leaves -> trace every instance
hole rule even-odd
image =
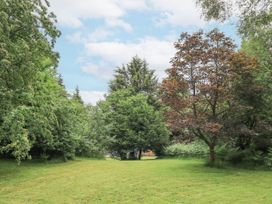
[[[111,128],[108,134],[112,137],[113,141],[110,145],[111,151],[116,152],[122,157],[123,153],[136,150],[142,150],[153,149],[161,145],[165,145],[167,143],[169,134],[167,129],[164,123],[163,118],[160,112],[156,110],[153,106],[148,104],[148,97],[143,94],[135,94],[131,91],[125,89],[111,93],[107,98],[106,101],[103,105],[104,113],[107,114],[106,120],[107,124],[111,124]]]
[[[137,93],[141,92],[151,94],[151,93],[156,91],[158,82],[157,81],[156,77],[154,75],[154,70],[150,70],[146,61],[139,58],[139,57],[136,56],[132,58],[131,62],[126,65],[127,66],[123,65],[122,67],[116,69],[115,79],[110,82],[110,91],[115,91],[128,88],[132,89]]]
[[[167,115],[168,121],[174,128],[178,126],[185,132],[189,130],[191,134],[196,136],[203,140],[210,148],[214,148],[219,137],[223,135],[222,130],[224,123],[223,117],[230,108],[229,103],[233,98],[231,88],[233,77],[231,62],[231,56],[233,55],[235,46],[230,39],[216,29],[206,34],[201,31],[191,34],[185,33],[181,34],[180,39],[174,44],[177,50],[176,54],[172,59],[172,68],[167,70],[168,77],[164,79],[161,88],[161,97],[163,102],[170,107]]]
[[[55,25],[56,20],[54,15],[48,12],[48,6],[45,1],[37,0],[29,0],[25,1],[13,0],[4,0],[0,2],[0,88],[1,92],[0,111],[0,148],[4,154],[17,158],[17,162],[30,156],[39,157],[42,155],[48,158],[56,155],[61,156],[65,159],[73,157],[79,141],[84,133],[86,135],[87,113],[82,102],[78,100],[74,101],[69,99],[63,85],[59,85],[59,78],[55,69],[58,59],[58,54],[53,51],[55,40],[60,34]]]

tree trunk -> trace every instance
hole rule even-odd
[[[216,155],[215,154],[215,146],[214,145],[210,145],[209,148],[209,155],[210,153],[209,158],[210,156],[209,161],[212,166],[214,165]]]
[[[142,154],[142,150],[139,150],[139,152],[138,159],[141,160]]]

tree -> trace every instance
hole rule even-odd
[[[114,71],[116,72],[115,77],[110,83],[109,88],[110,86],[110,92],[116,91],[122,89],[130,88],[131,89],[137,93],[146,93],[151,94],[157,91],[158,82],[155,76],[154,75],[154,70],[150,70],[146,61],[139,58],[139,57],[136,56],[132,58],[132,60],[128,64],[118,68]]]
[[[112,124],[107,122],[107,112],[104,113],[103,110],[106,111],[103,106],[103,103],[100,103],[95,106],[88,106],[86,107],[87,115],[88,120],[87,121],[88,125],[87,128],[87,134],[83,134],[79,142],[79,145],[77,149],[77,154],[81,156],[98,157],[103,157],[107,151],[110,144],[113,140],[114,139],[109,136],[112,128]]]
[[[260,70],[260,65],[255,57],[252,57],[242,51],[234,54],[231,60],[232,70],[234,76],[232,85],[234,99],[231,110],[227,113],[228,120],[226,127],[231,134],[231,137],[234,142],[234,146],[241,150],[249,149],[264,152],[262,153],[267,153],[268,149],[271,145],[271,127],[269,119],[266,117],[272,112],[269,112],[269,107],[267,107],[265,93],[267,88],[259,81],[258,77]]]
[[[110,88],[110,92],[112,92],[124,89],[129,89],[135,93],[135,94],[142,93],[148,96],[148,103],[154,106],[155,108],[159,110],[160,108],[160,104],[158,100],[158,81],[154,74],[154,70],[149,69],[148,65],[146,61],[141,59],[137,56],[136,56],[132,58],[132,60],[128,64],[118,68],[115,71],[116,75],[115,73],[114,79],[110,82],[109,86]],[[131,156],[135,155],[135,152],[131,152]]]
[[[40,82],[44,75],[52,76],[49,72],[54,72],[53,68],[56,66],[58,54],[53,51],[54,44],[56,39],[60,34],[55,25],[55,16],[47,10],[48,2],[39,0],[17,1],[19,0],[4,0],[0,2],[0,37],[0,91],[1,95],[0,108],[0,128],[2,131],[0,138],[0,151],[9,153],[19,160],[27,157],[29,150],[33,144],[33,137],[36,133],[37,128],[31,125],[33,120],[31,116],[38,120],[36,122],[44,127],[39,131],[45,130],[45,127],[50,129],[46,122],[46,116],[36,112],[41,109],[40,104],[35,100],[39,92]],[[11,124],[17,117],[21,121],[16,128]],[[44,123],[39,123],[41,118],[45,119]],[[39,134],[46,135],[47,131]]]
[[[272,43],[271,39],[272,33],[272,29],[271,25],[272,19],[272,5],[270,0],[237,0],[233,2],[225,0],[197,0],[197,4],[202,8],[202,12],[208,21],[212,19],[223,21],[231,17],[231,15],[235,13],[235,8],[239,8],[238,19],[238,29],[243,39],[242,46],[242,50],[248,54],[257,58],[258,62],[261,66],[260,73],[261,77],[265,84],[262,85],[266,86],[272,82],[270,81],[272,74],[271,70],[272,58]],[[271,95],[272,88],[270,85],[268,94]]]
[[[272,50],[271,51],[272,43],[271,39],[272,33],[271,25],[272,19],[272,5],[270,0],[238,0],[234,1],[222,0],[197,0],[197,4],[202,8],[202,12],[206,19],[209,20],[213,19],[216,20],[224,21],[232,16],[235,12],[238,13],[238,28],[240,33],[244,39],[252,39],[256,40],[261,41],[262,49],[265,50],[271,54]],[[237,12],[236,8],[240,8]]]
[[[258,130],[247,127],[243,129],[251,129],[251,137],[250,134],[245,137],[251,140],[254,134],[258,133],[259,136],[255,138],[261,139],[260,135],[267,135],[271,134],[268,130],[272,121],[271,118],[272,111],[271,107],[272,101],[272,88],[271,84],[272,72],[272,43],[271,39],[272,33],[272,5],[270,0],[237,0],[233,2],[225,0],[197,0],[198,5],[202,8],[202,12],[208,21],[212,19],[223,21],[229,18],[234,14],[238,14],[238,30],[242,38],[242,48],[241,50],[250,56],[257,59],[258,70],[251,74],[251,83],[248,84],[247,91],[250,90],[250,94],[256,96],[259,100],[261,97],[262,104],[257,108],[252,108],[254,118],[258,118],[258,122],[255,123]],[[257,93],[253,93],[255,89],[251,89],[249,87],[257,85],[261,87],[261,91]],[[246,103],[251,104],[257,102],[252,97],[250,103],[249,97]],[[269,144],[269,136],[264,143]],[[263,128],[259,128],[260,124],[262,124]],[[252,141],[247,144],[255,143]],[[245,98],[241,99],[245,101]],[[252,106],[255,107],[256,104]]]
[[[161,91],[162,101],[171,108],[167,114],[170,124],[178,124],[191,133],[202,140],[208,145],[210,152],[210,161],[212,165],[215,160],[215,147],[218,143],[219,138],[223,136],[224,116],[230,108],[230,101],[232,100],[231,87],[230,85],[232,80],[231,66],[230,61],[233,54],[235,46],[230,38],[227,37],[222,33],[215,29],[205,35],[202,31],[190,35],[187,33],[182,33],[180,39],[174,44],[177,51],[175,56],[172,60],[172,68],[167,70],[168,77],[163,80]]]
[[[197,0],[197,4],[202,8],[202,12],[207,21],[212,19],[216,20],[225,21],[233,15],[237,14],[239,18],[239,30],[244,36],[248,36],[255,31],[259,33],[265,30],[271,33],[272,32],[268,30],[270,25],[271,19],[271,14],[272,8],[270,0],[238,0],[234,1],[220,0]],[[234,9],[239,8],[239,11],[238,11]]]
[[[74,93],[73,92],[72,99],[75,100],[80,103],[83,104],[83,101],[80,95],[80,92],[78,86],[77,86]]]
[[[107,124],[111,124],[110,137],[114,140],[110,145],[110,150],[118,154],[121,159],[127,159],[127,152],[138,151],[138,159],[141,159],[141,155],[142,151],[149,149],[153,149],[159,146],[167,144],[169,134],[167,129],[164,123],[163,118],[160,112],[156,110],[153,106],[148,104],[147,100],[147,96],[143,94],[134,94],[132,90],[123,89],[112,93],[107,97],[106,102],[101,104],[106,115]]]
[[[256,58],[258,65],[259,68],[254,74],[255,79],[258,84],[263,87],[263,100],[265,101],[263,107],[263,112],[265,116],[266,114],[266,119],[271,121],[272,120],[268,118],[271,116],[272,112],[271,106],[272,102],[272,70],[272,58],[271,51],[267,50],[268,49],[263,49],[266,45],[267,43],[260,39],[248,38],[250,39],[242,41],[242,46],[241,50],[251,57]]]
[[[57,73],[56,67],[58,62],[58,54],[53,50],[56,39],[60,34],[55,25],[56,19],[53,13],[48,12],[49,5],[47,0],[29,0],[25,1],[13,0],[4,0],[0,2],[0,94],[1,98],[0,103],[0,154],[9,157],[15,157],[19,163],[22,159],[34,157],[46,159],[56,156],[61,156],[64,160],[69,159],[74,157],[80,143],[85,136],[89,134],[89,120],[87,111],[79,95],[79,91],[77,88],[74,98],[70,99],[66,91],[61,78]]]

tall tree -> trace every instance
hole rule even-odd
[[[250,95],[255,95],[257,99],[262,99],[262,105],[255,109],[253,109],[254,115],[262,115],[261,120],[258,116],[258,124],[263,123],[264,128],[260,128],[257,132],[261,135],[270,135],[269,130],[267,133],[267,129],[270,125],[272,121],[271,117],[272,113],[272,84],[272,48],[272,43],[271,39],[272,35],[272,5],[271,0],[237,0],[233,1],[221,0],[197,0],[198,5],[202,8],[202,12],[208,21],[212,19],[223,21],[234,15],[238,16],[238,30],[243,40],[242,45],[242,50],[252,57],[257,59],[258,66],[258,70],[251,74],[251,83],[247,89],[250,90],[249,87],[258,85],[261,89],[258,94],[253,91],[256,89],[252,89]],[[248,104],[257,102],[254,98],[248,99]],[[245,138],[252,139],[252,133]],[[269,142],[263,142],[267,144]]]
[[[87,127],[88,129],[87,134],[83,134],[79,142],[79,145],[77,149],[77,154],[81,156],[102,157],[107,153],[109,145],[114,141],[114,138],[110,137],[110,132],[113,128],[111,123],[108,123],[108,113],[103,111],[105,111],[104,102],[101,102],[95,106],[88,106],[86,107],[88,118],[87,123],[88,123]]]
[[[117,90],[129,88],[133,90],[137,93],[146,93],[150,94],[156,92],[157,90],[158,82],[154,74],[154,70],[149,69],[148,65],[146,61],[139,58],[139,57],[136,56],[132,58],[132,60],[128,64],[118,68],[117,67],[115,77],[110,83],[110,91],[117,91]]]
[[[29,117],[33,111],[34,106],[37,111],[42,106],[35,106],[39,104],[36,100],[41,87],[39,82],[43,81],[44,76],[48,76],[52,77],[51,73],[55,75],[53,68],[57,65],[58,54],[53,51],[54,44],[56,39],[60,34],[55,25],[56,20],[54,15],[48,11],[48,2],[39,0],[29,0],[25,1],[13,0],[4,0],[0,2],[0,54],[0,91],[1,95],[0,108],[0,126],[2,130],[0,138],[0,151],[9,152],[18,160],[23,159],[33,143],[31,142],[30,129],[34,130],[36,128],[27,128],[31,117]],[[9,126],[16,117],[21,121],[16,127]],[[36,116],[37,122],[40,115],[36,114],[31,116]],[[12,131],[12,135],[7,133]]]
[[[206,19],[209,20],[213,19],[217,20],[224,21],[229,18],[234,14],[238,14],[238,29],[240,34],[242,35],[243,39],[249,39],[258,40],[263,50],[265,50],[271,54],[272,50],[271,51],[272,43],[271,39],[272,33],[272,28],[271,24],[272,20],[272,7],[271,0],[237,0],[233,1],[223,0],[196,0],[198,5],[202,8],[202,12]],[[271,63],[271,56],[270,58],[270,65]]]
[[[232,90],[233,88],[233,102],[231,110],[227,113],[228,120],[226,127],[231,135],[232,138],[235,143],[234,146],[239,148],[240,150],[249,149],[261,151],[264,153],[268,151],[269,146],[271,146],[271,126],[268,117],[271,113],[270,109],[267,105],[266,96],[267,87],[264,86],[262,82],[260,82],[258,76],[261,69],[257,59],[243,52],[238,52],[233,55],[231,60],[233,77]]]
[[[264,107],[265,106],[263,113],[268,117],[265,118],[271,121],[272,110],[271,106],[272,102],[272,54],[272,50],[264,49],[264,47],[268,44],[261,39],[255,39],[251,37],[247,40],[243,40],[241,50],[246,53],[250,56],[256,58],[257,60],[258,65],[259,69],[254,74],[255,79],[259,85],[263,86],[263,97],[265,101]]]
[[[230,38],[227,37],[222,33],[215,29],[205,35],[202,31],[193,34],[183,33],[180,38],[175,44],[177,51],[176,55],[172,60],[172,68],[167,70],[168,77],[163,81],[161,89],[161,96],[164,103],[170,107],[168,116],[170,122],[174,122],[175,126],[177,123],[205,142],[208,146],[210,150],[210,161],[212,164],[215,160],[215,148],[219,139],[223,134],[223,120],[224,116],[229,109],[229,102],[232,96],[230,88],[230,84],[232,77],[230,59],[234,52],[235,46]]]
[[[72,99],[77,101],[78,102],[82,104],[84,103],[80,95],[80,91],[78,87],[79,86],[77,86],[72,96]]]
[[[147,95],[148,97],[148,103],[152,105],[158,109],[160,108],[160,105],[158,101],[158,81],[154,74],[154,70],[149,69],[147,62],[145,60],[141,59],[137,56],[136,56],[132,58],[132,59],[128,64],[121,66],[123,67],[118,67],[115,71],[115,75],[113,80],[111,81],[109,85],[110,89],[110,92],[114,92],[120,90],[129,89],[135,94],[141,93]],[[131,155],[135,155],[135,153],[131,152]]]
[[[112,139],[110,146],[110,150],[118,154],[121,159],[127,159],[127,153],[131,152],[138,153],[138,159],[141,159],[141,152],[148,149],[153,150],[167,144],[169,135],[167,128],[164,123],[162,114],[151,105],[147,101],[147,97],[143,94],[136,94],[132,91],[127,89],[122,89],[114,92],[109,95],[104,103],[100,104],[102,109],[106,115],[106,124],[111,124],[111,128],[109,134]]]

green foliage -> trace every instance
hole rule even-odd
[[[110,137],[114,140],[110,145],[110,150],[117,153],[121,158],[125,160],[127,152],[136,150],[139,151],[150,149],[167,144],[169,136],[169,133],[164,123],[162,115],[159,111],[155,110],[154,106],[147,104],[148,97],[143,94],[139,94],[135,95],[129,90],[123,89],[125,90],[116,91],[112,93],[107,97],[106,101],[103,105],[103,109],[107,119],[107,123],[111,124]]]
[[[68,95],[56,70],[58,59],[58,54],[53,50],[56,39],[60,34],[55,25],[56,20],[54,15],[48,11],[48,2],[39,0],[29,0],[25,1],[13,0],[4,0],[0,2],[0,94],[1,98],[0,103],[0,152],[2,156],[13,157],[19,162],[24,159],[31,157],[49,159],[56,156],[61,157],[65,160],[74,157],[77,149],[84,136],[89,135],[89,119],[87,111],[80,97],[78,87],[73,97]]]
[[[208,21],[213,19],[217,20],[224,21],[231,17],[235,12],[237,13],[236,9],[239,8],[238,18],[239,20],[239,30],[241,34],[245,37],[247,37],[253,34],[257,38],[267,39],[268,40],[271,33],[272,10],[271,1],[269,0],[237,0],[232,2],[227,0],[197,0],[197,4],[202,8],[202,12],[204,16]],[[271,45],[271,41],[267,43]]]
[[[95,106],[85,106],[80,96],[79,87],[71,96],[66,92],[63,82],[56,69],[59,56],[54,50],[56,39],[60,36],[60,32],[56,27],[56,16],[48,10],[49,4],[47,0],[1,0],[0,6],[0,156],[15,158],[18,163],[27,158],[51,159],[55,157],[61,157],[65,160],[72,159],[76,156],[102,157],[109,151],[125,159],[129,153],[151,150],[162,153],[168,143],[169,135],[161,110],[161,105],[157,97],[158,82],[153,70],[149,69],[147,62],[135,56],[128,64],[116,69],[115,77],[110,83],[110,94],[105,101]],[[188,46],[181,46],[183,39],[188,38],[189,34],[183,34],[175,46],[181,50],[173,60],[173,69],[167,70],[171,76],[165,85],[170,95],[164,95],[167,99],[175,94],[181,101],[174,100],[169,102],[181,117],[169,112],[173,130],[188,134],[191,130],[209,145],[212,160],[215,158],[214,149],[217,143],[222,142],[228,143],[216,149],[218,159],[235,164],[245,163],[264,164],[271,168],[272,146],[271,131],[272,117],[271,16],[271,5],[269,0],[242,1],[238,0],[242,12],[239,18],[239,30],[243,37],[242,50],[250,56],[237,52],[237,59],[232,56],[234,47],[228,38],[221,44],[225,46],[219,49],[217,42],[225,35],[214,30],[206,36],[206,40],[197,45],[203,38],[201,31],[188,42]],[[224,0],[198,0],[206,17],[224,20],[228,17],[233,6]],[[200,156],[208,154],[204,144],[194,142],[189,144],[178,144],[169,146],[165,149],[168,156]],[[189,84],[194,90],[188,92],[188,86],[176,79],[181,76],[186,77],[192,74]],[[192,117],[185,117],[190,112],[189,103],[193,105],[195,120],[192,124]],[[193,76],[192,64],[198,69],[203,66],[199,73],[204,76]],[[183,74],[177,74],[182,66],[189,69]],[[235,63],[232,70],[227,70],[233,62],[229,61],[230,56]],[[229,79],[224,69],[236,76]],[[213,68],[214,61],[219,62],[222,66]],[[187,97],[190,92],[194,93],[193,97]],[[189,98],[186,103],[181,96]],[[189,61],[186,66],[182,60]],[[220,88],[220,82],[225,85]],[[200,48],[204,50],[201,55]],[[209,110],[214,115],[209,115]],[[203,94],[201,98],[196,96]],[[181,112],[180,106],[184,106]],[[200,40],[197,44],[196,39]]]
[[[4,144],[2,148],[0,148],[0,152],[1,151],[5,153],[9,153],[19,162],[23,159],[29,157],[29,151],[31,147],[31,142],[29,139],[28,131],[25,127],[26,120],[25,117],[26,116],[28,111],[27,107],[21,106],[20,106],[10,112],[4,119],[4,121],[2,125],[1,137],[0,138]]]
[[[221,21],[223,21],[227,19],[230,15],[230,10],[231,2],[226,1],[222,0],[197,0],[197,5],[198,5],[202,8],[202,12],[206,20],[217,19]]]
[[[272,148],[270,148],[266,157],[265,158],[265,164],[268,168],[272,169]]]
[[[51,135],[50,136],[51,125],[47,120],[51,109],[45,106],[51,106],[53,102],[47,103],[49,100],[44,101],[46,93],[40,90],[47,88],[48,84],[46,78],[51,77],[51,82],[54,81],[53,67],[57,64],[57,54],[53,50],[55,39],[59,36],[59,32],[54,25],[55,17],[47,11],[47,7],[39,0],[20,1],[16,0],[3,0],[0,4],[0,87],[1,92],[0,111],[0,127],[1,131],[0,142],[0,150],[14,157],[19,161],[29,156],[29,152],[38,139],[42,143],[50,143]]]
[[[158,100],[158,85],[159,87],[158,81],[155,75],[155,70],[150,69],[146,61],[142,59],[141,59],[137,56],[136,56],[132,58],[132,59],[128,64],[121,66],[123,67],[118,67],[115,71],[114,80],[110,81],[109,86],[110,92],[112,92],[124,89],[130,89],[135,94],[142,93],[148,96],[148,103],[152,105],[157,109],[161,109],[161,105]]]
[[[271,47],[268,49],[264,49],[267,45],[267,41],[262,39],[255,39],[254,37],[250,37],[248,40],[244,40],[242,43],[242,50],[251,56],[256,58],[258,62],[259,68],[258,72],[255,75],[256,82],[261,86],[263,90],[262,97],[264,101],[264,102],[261,107],[262,111],[262,115],[264,116],[266,121],[272,122],[272,110],[271,106],[272,102],[272,69],[272,63]]]
[[[99,105],[95,106],[90,106],[86,107],[87,115],[88,115],[87,126],[87,130],[86,134],[81,134],[83,135],[79,142],[79,145],[77,149],[77,154],[81,156],[96,157],[102,157],[106,154],[108,146],[112,142],[112,138],[109,137],[111,128],[111,124],[107,123],[107,115],[103,113],[102,107],[101,106],[103,105]]]
[[[221,145],[223,146],[219,146],[216,150],[218,156],[217,157],[218,161],[220,161],[233,165],[238,165],[242,167],[252,167],[257,166],[264,165],[266,160],[265,161],[266,156],[265,156],[264,152],[260,151],[257,150],[252,147],[248,148],[242,150],[236,147],[232,147],[231,145]]]
[[[123,65],[122,67],[117,68],[115,72],[116,72],[114,80],[111,81],[109,87],[110,85],[110,91],[116,91],[122,89],[127,89],[127,88],[131,89],[137,93],[142,92],[151,94],[151,93],[156,91],[158,83],[157,79],[154,75],[154,70],[150,70],[146,61],[139,58],[139,57],[136,56],[132,58],[132,60],[127,65]]]
[[[172,156],[191,157],[207,157],[209,152],[207,145],[205,144],[201,141],[194,141],[192,142],[187,144],[179,143],[171,145],[165,148],[165,155],[168,156]]]
[[[78,87],[76,87],[75,91],[72,96],[72,99],[82,104],[83,104],[83,101],[80,95],[80,92]]]

